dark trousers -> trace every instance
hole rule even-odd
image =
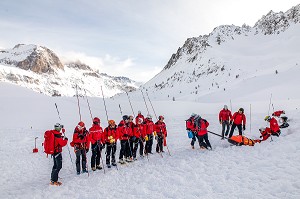
[[[238,125],[234,123],[233,123],[231,127],[230,134],[229,133],[229,138],[232,137],[233,133],[235,128],[237,127],[239,131],[239,135],[242,135],[242,124],[238,124]]]
[[[207,146],[211,148],[211,145],[208,139],[208,134],[206,133],[205,135],[199,136],[198,134],[198,140],[200,148],[202,146],[201,142],[202,144],[203,141],[204,140]]]
[[[136,157],[137,150],[138,148],[138,144],[140,146],[139,151],[141,157],[143,154],[144,147],[144,143],[143,143],[142,139],[136,139],[134,143],[133,156],[135,159]]]
[[[51,174],[51,181],[53,182],[57,182],[58,180],[58,176],[60,169],[61,171],[62,165],[62,157],[61,153],[59,153],[57,154],[52,156],[53,158],[54,163]]]
[[[100,165],[101,152],[102,150],[98,143],[97,142],[94,144],[92,144],[92,149],[91,147],[92,151],[91,162],[91,167],[96,167],[97,164],[97,166]]]
[[[225,120],[226,121],[222,121],[222,138],[224,138],[224,132],[226,137],[227,136],[230,128],[229,125],[229,121]],[[226,131],[225,133],[225,129],[226,127]]]
[[[148,141],[146,141],[145,149],[146,153],[152,153],[153,138],[153,135],[150,134],[146,136],[148,136]]]
[[[163,152],[163,136],[157,136],[157,141],[156,152]]]
[[[81,158],[82,160],[82,170],[85,171],[86,171],[86,150],[84,149],[78,149],[75,154],[76,154],[76,168],[77,172],[80,172],[80,157],[83,157]]]
[[[110,163],[110,158],[111,156],[111,161],[112,163],[116,163],[115,158],[116,151],[117,147],[116,149],[116,144],[106,144],[106,164],[109,165]]]
[[[194,146],[194,144],[196,141],[196,135],[194,131],[193,133],[193,137],[191,142],[191,146]]]
[[[127,158],[132,157],[132,147],[130,147],[134,145],[133,144],[129,138],[127,141],[126,139],[125,148],[125,157]]]
[[[121,146],[120,150],[119,159],[123,159],[123,156],[125,156],[126,144],[128,141],[126,140],[120,140],[120,144]]]

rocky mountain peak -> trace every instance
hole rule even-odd
[[[47,48],[42,46],[32,45],[18,44],[12,49],[4,50],[0,52],[0,63],[7,65],[14,65],[19,68],[26,70],[29,70],[39,74],[44,73],[53,73],[55,69],[64,69],[64,67],[61,62],[57,55],[54,52]]]

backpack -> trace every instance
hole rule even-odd
[[[44,147],[44,151],[47,155],[48,157],[48,154],[54,154],[55,148],[55,137],[53,132],[51,131],[53,130],[49,130],[44,133],[44,139],[45,137],[43,145]]]

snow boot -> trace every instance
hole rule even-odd
[[[96,171],[96,167],[92,167],[92,171]]]
[[[114,162],[113,161],[112,166],[116,166],[118,165]]]
[[[109,164],[106,165],[108,166],[106,167],[111,168],[111,165]]]
[[[77,175],[80,175],[80,171],[77,171]]]
[[[56,181],[58,182],[54,182],[52,181],[51,180],[50,185],[59,186],[63,185],[61,184],[63,183]]]
[[[101,170],[102,168],[99,164],[98,166],[97,164],[96,169]]]

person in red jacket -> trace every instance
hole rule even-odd
[[[82,160],[82,169],[83,173],[86,173],[87,172],[86,161],[86,153],[88,152],[89,148],[89,135],[87,130],[86,130],[84,122],[80,121],[74,130],[73,139],[71,143],[71,146],[74,146],[74,151],[76,155],[76,165],[77,175],[81,174],[80,173],[80,156]]]
[[[145,151],[146,156],[148,153],[153,154],[152,152],[153,138],[154,126],[154,122],[152,120],[152,116],[148,114],[147,117],[144,122],[145,127],[145,131],[147,136],[145,139],[146,140]]]
[[[119,155],[119,163],[124,164],[126,160],[128,162],[129,162],[133,161],[130,158],[131,155],[132,157],[132,152],[130,148],[129,141],[129,139],[132,135],[132,129],[129,122],[129,118],[128,115],[125,115],[121,118],[124,120],[121,120],[118,126],[118,133],[119,133],[118,137],[120,140],[121,147]]]
[[[128,154],[125,156],[130,158],[127,159],[132,160],[133,160],[133,153],[134,143],[136,139],[136,138],[133,133],[134,128],[135,124],[133,121],[134,121],[134,118],[131,114],[129,117],[129,125],[131,128],[132,132],[129,138],[129,144],[130,150],[128,150]]]
[[[156,151],[157,153],[164,152],[163,147],[163,142],[165,138],[166,140],[167,135],[166,124],[163,122],[164,118],[163,116],[159,116],[158,120],[155,124],[154,128],[156,135],[157,142]]]
[[[145,129],[142,118],[140,118],[139,117],[138,122],[134,127],[133,133],[135,138],[136,138],[134,142],[133,155],[133,159],[136,160],[137,160],[136,155],[138,147],[139,144],[140,146],[140,151],[139,149],[140,157],[145,157],[143,156],[144,144],[146,134]]]
[[[142,116],[141,111],[138,111],[138,114],[135,119],[135,123],[137,124],[140,117],[144,122],[145,119],[143,115]]]
[[[109,120],[108,122],[109,126],[104,129],[104,141],[106,144],[106,164],[108,168],[111,168],[110,162],[110,158],[111,160],[112,166],[117,166],[115,156],[117,148],[117,144],[118,134],[118,129],[116,125],[114,120]]]
[[[195,120],[197,136],[200,148],[206,148],[209,147],[211,151],[212,149],[212,148],[208,138],[207,129],[207,128],[209,125],[208,121],[202,118],[198,115],[199,116],[195,118]],[[204,140],[205,142],[202,141]]]
[[[91,128],[89,129],[91,145],[92,152],[91,161],[91,167],[94,172],[96,169],[101,170],[102,168],[100,164],[101,153],[103,148],[105,147],[103,140],[103,130],[101,126],[100,125],[100,119],[97,117],[96,116],[93,120],[93,124]]]
[[[270,124],[271,135],[277,136],[277,137],[279,136],[281,132],[277,121],[274,117],[271,118],[270,116],[266,116],[265,119],[265,121],[269,122]]]
[[[282,115],[280,114],[285,114],[285,111],[283,110],[278,110],[280,111],[276,111],[271,115],[274,116],[279,117]]]
[[[219,113],[219,121],[222,126],[222,139],[224,139],[224,132],[227,136],[230,128],[230,121],[232,117],[231,111],[229,110],[228,109],[227,105],[224,105],[224,107]],[[226,134],[225,131],[225,126],[226,128]]]
[[[54,163],[51,174],[51,178],[50,185],[53,185],[60,186],[62,183],[58,181],[58,175],[62,167],[62,147],[66,146],[68,141],[68,138],[64,136],[62,136],[61,129],[64,134],[65,130],[61,124],[57,123],[54,126],[54,130],[52,130],[52,132],[54,135],[54,141],[55,145],[54,148],[54,152],[52,156],[53,158]]]
[[[270,137],[271,133],[271,129],[267,127],[265,128],[261,127],[263,128],[260,128],[259,130],[261,134],[260,138],[263,138],[259,141],[264,141],[268,139]]]
[[[194,148],[194,144],[196,141],[196,128],[195,119],[197,116],[198,115],[194,113],[193,112],[188,120],[186,120],[186,129],[187,131],[191,131],[193,134],[192,140],[191,142],[191,146],[193,150]]]
[[[230,122],[231,128],[230,135],[229,133],[229,138],[232,137],[233,133],[235,128],[237,127],[239,131],[239,135],[242,135],[242,130],[245,130],[246,120],[246,118],[244,114],[244,110],[245,109],[241,108],[237,111],[239,112],[235,112],[232,117]],[[224,135],[227,136],[227,134]]]

